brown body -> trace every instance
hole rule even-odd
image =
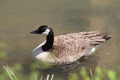
[[[95,51],[92,52],[91,50],[101,43],[102,43],[109,39],[110,37],[105,33],[100,33],[96,31],[90,31],[92,32],[87,32],[73,33],[65,35],[55,36],[53,48],[51,50],[50,54],[53,59],[54,59],[54,63],[59,64],[67,63],[67,64],[75,61],[81,58],[81,57],[89,55]]]

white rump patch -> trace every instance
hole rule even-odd
[[[98,45],[94,47],[87,53],[86,54],[85,56],[88,56],[94,53],[98,47]]]
[[[50,29],[47,29],[42,33],[48,35],[50,31]]]

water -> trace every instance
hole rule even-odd
[[[67,34],[68,33],[84,31],[93,31],[95,30],[103,32],[107,32],[112,35],[112,39],[107,42],[106,43],[101,45],[95,53],[96,54],[92,55],[90,59],[85,62],[81,65],[77,67],[84,66],[88,67],[93,68],[98,65],[99,66],[107,68],[116,69],[120,64],[120,58],[119,49],[120,45],[119,43],[120,37],[119,39],[120,31],[119,33],[120,25],[120,8],[119,10],[120,4],[119,6],[120,1],[118,0],[84,0],[86,1],[80,0],[59,0],[61,1],[55,0],[51,1],[45,0],[22,0],[18,1],[14,0],[1,0],[0,3],[0,40],[5,42],[7,46],[4,49],[8,55],[8,57],[4,59],[0,60],[0,64],[4,64],[6,63],[13,64],[14,62],[18,62],[23,63],[21,62],[27,63],[30,59],[32,49],[34,48],[43,41],[45,36],[33,35],[30,34],[30,32],[40,25],[42,24],[46,24],[52,27],[54,30],[55,35]],[[75,72],[77,70],[75,69],[71,71]],[[69,74],[69,69],[68,72]]]

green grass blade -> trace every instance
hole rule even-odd
[[[52,74],[51,79],[52,80],[53,80],[54,76],[54,74]]]
[[[117,73],[116,75],[115,71],[110,70],[109,69],[107,73],[109,80],[117,80]]]
[[[7,66],[3,66],[3,67],[7,73],[11,80],[17,80],[17,78],[10,68]]]
[[[48,73],[46,80],[49,80],[50,75]]]

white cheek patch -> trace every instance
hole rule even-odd
[[[50,29],[47,29],[42,33],[48,35],[50,31]]]

